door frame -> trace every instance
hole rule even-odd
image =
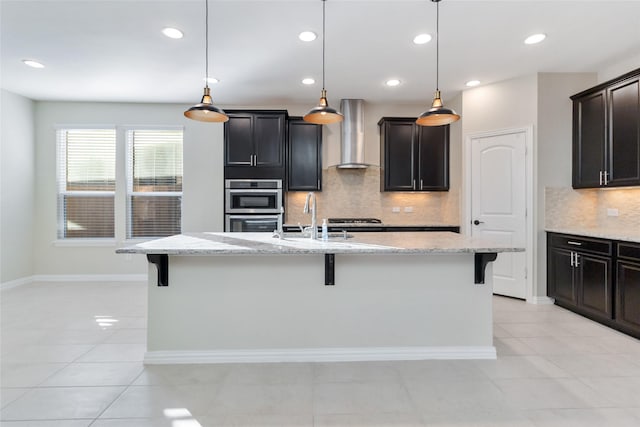
[[[534,172],[536,163],[533,136],[533,125],[528,125],[523,127],[511,128],[465,134],[463,142],[462,195],[462,221],[461,233],[471,237],[471,219],[472,159],[472,148],[471,144],[473,139],[521,133],[525,136],[525,209],[526,244],[525,251],[526,257],[525,298],[528,303],[537,303],[538,298],[534,294],[534,284],[536,283],[537,265],[535,258],[537,244],[535,239],[536,209],[534,202],[534,196],[536,192],[536,183],[534,179]]]

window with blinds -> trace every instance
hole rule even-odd
[[[181,230],[181,213],[183,166],[183,130],[128,130],[127,135],[128,168],[127,179],[127,206],[128,210],[127,233],[127,238],[142,238],[159,237],[180,234]]]
[[[115,129],[59,129],[57,133],[58,217],[58,238],[114,238],[114,208],[116,161],[116,140]]]

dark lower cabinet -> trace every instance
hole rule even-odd
[[[560,248],[550,247],[548,254],[548,289],[549,295],[557,300],[570,304],[577,305],[577,291],[575,270],[573,266],[573,252]]]
[[[612,261],[610,257],[602,257],[584,253],[576,252],[575,262],[578,275],[577,281],[578,285],[578,306],[596,316],[601,316],[608,319],[612,319],[613,299]]]
[[[617,264],[616,297],[616,310],[615,319],[617,323],[623,327],[636,331],[640,331],[640,244],[623,243],[619,243],[617,252],[618,258]]]
[[[547,283],[549,296],[555,298],[556,304],[634,336],[640,338],[640,244],[553,233],[547,233]]]
[[[303,121],[301,117],[290,117],[288,121],[287,170],[287,189],[291,191],[321,191],[322,187],[322,126]]]
[[[583,238],[555,236],[550,240],[550,246],[548,250],[548,283],[550,295],[558,301],[575,307],[594,316],[610,319],[612,318],[612,301],[613,293],[612,288],[611,253],[606,251],[598,255],[577,248],[587,245]]]

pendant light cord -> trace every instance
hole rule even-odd
[[[323,9],[322,34],[322,85],[323,91],[325,88],[325,33],[326,21],[325,14],[326,0],[322,0],[323,5]]]
[[[209,70],[208,43],[208,38],[209,18],[208,5],[209,1],[205,0],[205,59],[206,63],[205,67],[206,71],[205,80],[205,87],[209,88],[208,87],[209,73],[208,68]]]
[[[436,23],[436,90],[439,91],[439,0],[437,0],[436,4],[437,8]]]

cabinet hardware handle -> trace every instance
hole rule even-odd
[[[567,245],[568,244],[576,246],[582,246],[582,243],[581,242],[571,241],[567,241]]]
[[[579,260],[579,254],[577,253],[575,253],[575,259],[574,266],[577,267],[580,265]]]
[[[420,179],[420,190],[423,190],[423,179]]]
[[[414,178],[413,183],[413,190],[416,190],[416,181]]]
[[[575,253],[574,252],[570,252],[570,266],[572,267],[576,266],[574,264],[574,257]]]
[[[609,181],[609,173],[606,171],[605,170],[603,174],[604,178],[604,185],[607,186]]]
[[[319,178],[317,181],[317,189],[319,190],[321,187],[321,183]]]
[[[603,171],[600,171],[599,176],[599,185],[602,186],[603,184]]]
[[[254,161],[253,159],[253,166],[257,166],[257,154],[254,154],[253,157]]]

